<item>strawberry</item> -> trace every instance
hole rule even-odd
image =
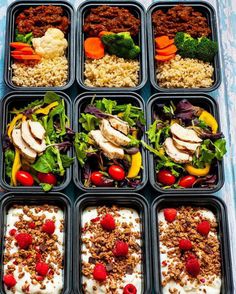
[[[128,252],[128,244],[126,242],[120,241],[116,241],[115,246],[115,248],[113,250],[113,254],[117,257],[122,257],[127,256]]]
[[[179,240],[179,247],[180,249],[185,251],[193,249],[192,248],[192,244],[190,240],[186,239],[183,239]]]
[[[37,273],[41,276],[46,276],[48,272],[49,268],[48,264],[47,264],[43,262],[39,262],[37,263],[35,268]]]
[[[13,275],[11,274],[6,274],[8,275],[4,275],[3,280],[4,283],[8,289],[9,289],[15,286],[16,285],[16,281]]]
[[[210,230],[210,223],[207,221],[203,221],[197,225],[197,230],[201,235],[206,236],[207,236]]]
[[[103,228],[104,229],[108,231],[111,231],[115,229],[116,225],[115,226],[115,221],[112,215],[110,214],[106,214],[102,219],[100,223]]]
[[[165,209],[164,210],[164,216],[166,220],[166,221],[171,222],[173,222],[175,219],[177,214],[177,210],[173,208],[167,208]]]
[[[123,292],[123,294],[136,294],[137,292],[137,291],[136,287],[132,284],[128,284],[124,287]]]
[[[54,233],[55,229],[55,225],[54,221],[50,220],[46,220],[42,227],[42,231],[51,235],[52,234]]]
[[[30,222],[28,225],[29,228],[31,229],[35,229],[36,226],[34,222]]]
[[[15,229],[11,229],[9,232],[10,236],[14,236],[16,234],[17,230]]]
[[[107,274],[106,269],[104,265],[100,263],[97,263],[94,268],[93,273],[93,275],[94,279],[101,282],[106,280]]]
[[[32,243],[32,236],[30,234],[26,233],[20,233],[18,234],[17,234],[15,238],[17,242],[19,247],[22,249],[27,249]]]
[[[200,270],[200,264],[197,258],[191,258],[193,259],[189,259],[186,263],[186,269],[188,273],[194,277],[195,277],[199,274]]]

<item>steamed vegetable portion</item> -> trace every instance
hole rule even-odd
[[[226,142],[221,132],[218,132],[218,124],[213,115],[206,110],[200,107],[192,105],[188,100],[185,99],[176,104],[172,102],[168,105],[164,104],[159,104],[155,105],[153,115],[154,121],[147,132],[152,147],[143,142],[144,146],[155,155],[156,169],[156,179],[159,186],[165,189],[170,188],[178,189],[179,188],[190,188],[194,187],[207,188],[214,188],[218,181],[217,174],[217,161],[222,159],[226,151]]]
[[[73,159],[66,154],[72,145],[74,133],[70,128],[70,123],[66,113],[64,100],[54,92],[47,92],[42,100],[36,100],[20,109],[13,108],[9,114],[10,123],[7,126],[3,144],[6,175],[8,183],[12,186],[29,186],[40,185],[46,192],[55,186],[60,185],[64,180],[66,169],[73,163]]]
[[[74,144],[78,161],[82,169],[82,180],[85,187],[136,187],[142,183],[142,157],[140,143],[145,123],[144,114],[140,108],[132,104],[119,104],[114,100],[104,98],[100,100],[96,99],[92,99],[91,103],[85,107],[84,112],[80,114],[79,124],[81,125],[81,131],[76,134]]]

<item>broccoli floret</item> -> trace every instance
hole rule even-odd
[[[193,39],[189,34],[182,32],[177,32],[174,39],[175,44],[179,50],[180,49],[181,49],[186,41],[189,40],[193,40]]]
[[[190,36],[189,34],[182,32],[178,32],[175,37],[174,41],[179,51],[178,52],[182,57],[195,58],[198,44],[198,41]]]
[[[214,58],[214,57],[218,50],[218,47],[217,42],[213,41],[206,37],[202,37],[198,39],[197,56],[197,58],[206,62],[211,62]]]

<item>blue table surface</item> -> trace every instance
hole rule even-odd
[[[226,203],[228,210],[229,227],[230,231],[232,261],[233,267],[233,272],[236,273],[236,243],[235,239],[236,217],[235,209],[236,199],[235,193],[236,187],[235,183],[236,177],[236,102],[235,104],[236,96],[236,0],[211,0],[207,1],[212,4],[216,10],[218,21],[218,29],[220,45],[221,64],[222,74],[222,83],[218,90],[215,91],[209,94],[214,97],[219,104],[221,125],[222,130],[224,133],[227,140],[227,149],[228,151],[224,161],[225,175],[225,183],[222,189],[217,193],[214,194],[223,199]],[[4,83],[3,79],[4,59],[5,33],[6,28],[5,25],[7,7],[14,1],[8,0],[0,0],[0,100],[9,90]],[[151,94],[150,85],[147,85],[140,93],[146,101]],[[74,199],[78,193],[72,185],[64,192]],[[68,92],[72,100],[77,96],[79,89],[74,85]],[[152,3],[152,0],[139,0],[146,8]],[[69,1],[77,8],[82,1],[74,0]],[[151,199],[155,198],[155,192],[146,191],[149,193],[148,198]],[[236,279],[234,276],[234,288],[236,288]],[[169,0],[168,2],[173,2]]]

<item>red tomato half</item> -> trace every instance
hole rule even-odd
[[[38,176],[38,178],[41,183],[45,183],[55,186],[57,183],[57,179],[55,175],[51,173],[38,173],[37,178]]]
[[[117,181],[121,181],[125,179],[125,172],[123,168],[121,166],[117,165],[111,165],[108,170],[109,175],[115,180]]]
[[[26,186],[33,186],[34,184],[34,180],[32,176],[29,172],[19,170],[16,174],[16,178],[17,182],[19,182],[21,185]]]
[[[179,181],[179,186],[186,188],[192,188],[193,185],[196,180],[196,177],[194,176],[189,175],[182,177]]]
[[[158,182],[162,183],[161,184],[170,186],[174,184],[176,182],[176,178],[175,177],[169,170],[162,170],[157,173],[157,178]]]
[[[113,185],[113,180],[105,177],[102,173],[98,171],[95,171],[91,173],[90,179],[92,183],[93,184],[98,187],[109,187]]]

